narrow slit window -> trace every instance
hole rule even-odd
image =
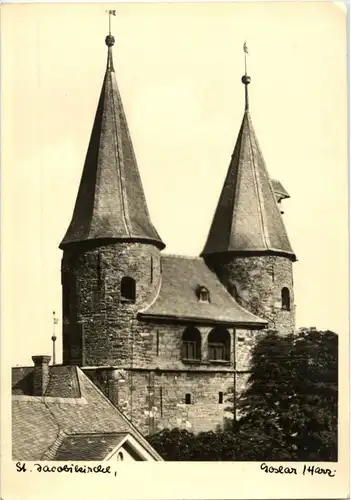
[[[159,332],[157,329],[156,336],[156,356],[159,356]]]
[[[97,282],[98,286],[101,285],[102,276],[101,263],[101,255],[99,252],[98,256],[97,269]]]
[[[290,311],[290,292],[288,288],[286,287],[284,287],[281,291],[281,304],[282,310]]]
[[[218,402],[219,404],[223,404],[223,392],[219,392],[218,395]]]
[[[188,392],[185,396],[185,404],[191,404],[191,394],[189,393]]]
[[[159,388],[160,404],[160,416],[163,417],[163,392],[162,387]]]

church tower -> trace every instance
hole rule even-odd
[[[293,262],[297,260],[289,240],[278,203],[281,199],[274,190],[274,186],[268,174],[266,166],[253,126],[249,110],[248,87],[251,80],[245,69],[245,75],[241,78],[245,88],[245,110],[240,130],[206,243],[202,255],[224,285],[240,305],[244,307],[254,314],[268,321],[269,328],[274,329],[283,334],[293,331],[295,327],[295,312],[293,282]],[[247,48],[244,44],[245,64]]]
[[[89,366],[118,365],[122,367],[132,367],[134,358],[142,362],[147,355],[147,350],[133,338],[133,326],[136,321],[137,311],[149,305],[154,299],[159,288],[161,271],[160,252],[165,246],[151,222],[113,65],[112,50],[114,39],[111,33],[106,38],[107,52],[107,65],[71,223],[60,245],[63,252],[61,276],[63,304],[63,363]]]

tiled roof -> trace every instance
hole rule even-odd
[[[74,366],[58,366],[50,366],[50,378],[45,395],[47,397],[72,398],[80,398],[80,393],[76,370]],[[33,379],[33,373],[34,367],[21,367],[13,369],[12,384],[12,394],[17,395],[32,395]]]
[[[134,151],[123,106],[114,71],[112,59],[112,46],[108,47],[108,62],[91,136],[79,189],[72,219],[66,234],[59,248],[63,248],[72,243],[102,239],[133,240],[151,241],[161,248],[165,246],[151,222]]]
[[[12,456],[13,460],[40,460],[51,445],[55,443],[60,431],[59,425],[47,406],[41,402],[33,400],[32,402],[16,400],[12,402]]]
[[[252,123],[249,111],[246,109],[231,161],[205,246],[202,255],[206,256],[211,254],[231,251],[236,252],[273,252],[288,255],[295,261],[295,256],[290,244],[279,207],[277,203],[273,187],[268,174],[266,166]]]
[[[67,436],[62,439],[55,456],[55,460],[60,461],[72,460],[77,461],[81,460],[86,461],[90,460],[101,461],[122,442],[127,433],[108,433],[99,434],[78,434]]]
[[[18,395],[23,394],[21,395],[28,394],[26,395],[32,394],[33,380],[32,374],[35,367],[31,366],[29,367],[19,367],[13,368],[12,373],[12,394]]]
[[[55,396],[36,397],[22,393],[18,393],[21,375],[28,376],[27,369],[13,368],[12,434],[13,460],[27,460],[54,459],[66,437],[78,434],[89,434],[98,435],[128,433],[134,436],[138,441],[156,460],[161,460],[158,455],[133,425],[100,391],[86,375],[78,367],[62,366],[60,367],[50,367],[50,376],[55,380],[58,373],[62,376],[60,384],[58,378],[52,386],[48,385],[49,394],[55,394]],[[75,393],[76,397],[67,397],[67,383],[71,384],[74,377],[75,379],[74,386],[79,388]],[[92,450],[85,460],[98,460]],[[76,453],[80,453],[77,447]]]
[[[201,257],[187,257],[172,255],[162,255],[162,278],[160,290],[156,301],[147,308],[139,313],[141,317],[156,316],[212,323],[250,324],[260,326],[266,325],[265,320],[261,319],[247,311],[238,304],[220,282],[217,277],[208,267]],[[202,286],[207,288],[210,294],[210,302],[200,302],[196,291]]]

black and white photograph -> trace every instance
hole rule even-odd
[[[12,483],[25,478],[26,464],[63,462],[88,467],[97,462],[125,470],[135,462],[189,462],[189,468],[204,462],[230,462],[234,477],[247,462],[266,481],[279,470],[292,480],[314,481],[329,497],[347,495],[347,467],[349,452],[349,316],[347,74],[347,7],[341,2],[282,2],[5,4],[1,22],[1,135],[2,379],[2,422],[8,422],[5,450]],[[27,498],[37,498],[33,486]],[[278,488],[281,498],[290,493]]]

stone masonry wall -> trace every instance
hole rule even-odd
[[[236,393],[241,393],[246,385],[249,374],[252,349],[262,331],[240,329],[230,332],[232,341],[231,356],[230,361],[221,365],[209,361],[205,353],[200,362],[182,362],[181,357],[181,335],[184,328],[177,325],[153,325],[153,338],[159,335],[158,355],[155,351],[154,358],[148,369],[85,368],[86,374],[92,379],[111,401],[123,411],[145,435],[164,428],[181,427],[197,432],[217,429],[231,418],[231,413],[225,410],[230,404],[228,400],[229,390],[236,384]],[[209,327],[200,327],[204,345],[206,345]],[[185,394],[191,394],[191,403],[186,405]]]
[[[250,360],[252,348],[263,331],[226,328],[230,339],[230,360],[212,362],[208,355],[208,336],[214,326],[193,324],[199,329],[201,340],[201,359],[191,361],[182,359],[182,336],[187,324],[160,322],[140,321],[136,315],[154,300],[159,290],[162,270],[159,250],[151,244],[120,243],[94,247],[71,255],[65,250],[62,261],[62,274],[64,329],[63,347],[64,363],[80,365],[111,401],[115,404],[146,434],[167,427],[183,427],[193,431],[214,430],[223,424],[230,415],[226,410],[228,391],[235,383],[237,392],[241,392],[246,385],[250,369]],[[242,304],[257,314],[288,325],[292,322],[291,313],[282,310],[277,305],[281,286],[289,286],[292,291],[291,263],[287,259],[277,260],[265,257],[257,259],[237,259],[226,263],[222,277],[234,276],[236,280],[227,280],[228,286],[236,286]],[[123,300],[120,291],[120,284],[123,276],[133,277],[136,282],[136,299],[134,303]],[[190,403],[186,403],[186,394],[190,395]],[[274,293],[274,300],[269,297],[269,292]]]
[[[106,381],[105,385],[105,393],[132,421],[144,435],[150,434],[164,428],[183,428],[196,432],[216,429],[223,426],[226,419],[231,418],[231,414],[224,409],[229,405],[227,399],[229,390],[233,385],[233,370],[225,372],[211,372],[134,370],[123,372],[123,380],[117,377],[109,382],[109,394],[106,394]],[[89,370],[85,371],[98,386],[97,377],[101,378],[101,374],[93,373]],[[186,404],[186,394],[190,394],[190,403]],[[104,389],[100,382],[100,389]]]
[[[151,244],[127,243],[118,243],[94,248],[78,254],[70,254],[65,251],[62,262],[63,310],[64,321],[63,342],[63,353],[64,363],[77,363],[72,354],[72,339],[79,343],[78,337],[81,330],[81,357],[79,365],[116,365],[132,367],[134,364],[147,366],[151,359],[152,351],[151,339],[147,326],[140,323],[137,319],[137,311],[147,306],[156,296],[159,290],[161,273],[159,250]],[[121,280],[125,275],[136,280],[136,303],[127,302],[121,297],[120,288]]]
[[[284,256],[268,255],[239,257],[226,254],[215,257],[211,262],[211,266],[230,293],[237,299],[238,303],[253,313],[269,321],[269,328],[274,329],[283,334],[291,333],[295,328],[295,313],[292,260]],[[290,310],[282,310],[281,292],[284,287],[288,287],[290,294]]]

